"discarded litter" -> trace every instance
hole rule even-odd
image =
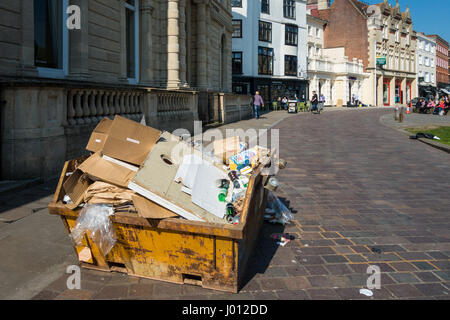
[[[436,136],[432,134],[419,132],[415,135],[410,136],[410,139],[415,139],[424,138],[437,140],[441,140],[440,137]]]
[[[275,233],[270,236],[275,240],[277,240],[276,244],[277,243],[279,245],[284,246],[290,242],[290,241],[295,239],[295,237],[289,234],[288,234]]]
[[[269,191],[267,199],[267,207],[265,211],[265,218],[268,222],[276,224],[276,223],[284,225],[294,219],[290,211],[273,192]]]
[[[373,292],[371,290],[367,289],[360,289],[360,294],[370,297],[373,296]]]
[[[109,217],[115,214],[112,206],[100,204],[87,204],[81,211],[78,217],[76,226],[70,234],[77,245],[82,245],[82,239],[86,232],[89,232],[91,238],[105,256],[106,256],[115,245],[117,237]]]

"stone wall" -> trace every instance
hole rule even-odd
[[[230,94],[219,94],[219,114],[221,123],[229,123],[238,121],[250,118],[253,112],[251,104],[252,100],[252,97],[247,95]]]

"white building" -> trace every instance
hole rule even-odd
[[[233,91],[237,93],[253,93],[258,90],[266,102],[285,96],[292,97],[296,95],[301,99],[307,99],[306,29],[306,0],[232,0],[233,27],[234,29],[232,43]]]
[[[430,87],[436,88],[437,83],[436,82],[436,41],[433,39],[428,37],[422,33],[418,32],[417,35],[416,65],[417,75],[417,81],[419,88],[419,92],[418,90],[420,96],[427,96],[431,93]]]
[[[325,100],[325,105],[341,106],[346,105],[348,101],[352,102],[352,97],[364,103],[365,101],[362,88],[364,79],[370,75],[364,73],[364,68],[363,61],[355,58],[350,61],[346,55],[344,47],[328,48],[324,48],[324,25],[328,22],[317,17],[307,14],[307,21],[308,65],[309,87],[309,94],[311,97],[314,90],[319,96],[324,94]]]

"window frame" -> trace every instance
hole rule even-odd
[[[233,0],[231,0],[231,7],[234,8],[242,8],[243,7],[242,4],[242,0],[238,0],[239,2],[239,6],[235,5],[233,5]]]
[[[297,47],[298,45],[298,27],[297,25],[289,24],[285,24],[285,45],[293,46]],[[294,34],[295,36],[295,43],[288,42],[288,35],[290,34]],[[295,32],[292,31],[288,31],[288,28],[292,28],[295,29]]]
[[[261,0],[261,13],[268,14],[270,14],[270,0],[265,0]],[[263,11],[263,5],[264,1],[266,1],[266,3],[267,11]]]
[[[238,75],[242,75],[243,73],[243,51],[232,51],[232,74]],[[236,54],[240,54],[240,68],[239,72],[235,72],[235,67],[234,69],[236,57],[235,59],[234,55]]]
[[[233,32],[232,33],[232,38],[243,38],[243,20],[241,19],[232,19]],[[240,34],[239,36],[235,36],[234,33],[235,29],[234,26],[235,28],[234,22],[239,22],[239,26]]]
[[[293,55],[285,55],[284,62],[284,75],[287,76],[293,76],[297,77],[298,75],[298,57]],[[291,66],[289,59],[290,58],[294,58],[295,62],[295,73],[294,71],[288,71],[287,65],[290,66]],[[290,68],[288,69],[290,70]]]
[[[135,39],[134,44],[135,50],[134,54],[135,64],[135,73],[134,78],[128,77],[128,60],[127,63],[127,79],[130,84],[138,84],[140,77],[139,71],[140,67],[140,63],[139,56],[140,58],[139,49],[140,51],[139,45],[140,41],[139,24],[139,17],[140,13],[139,6],[139,0],[134,0],[134,6],[130,4],[125,0],[124,5],[125,3],[124,10],[131,10],[134,11],[134,35]],[[125,12],[125,20],[126,18],[126,11]],[[126,47],[125,50],[126,52]]]
[[[296,20],[296,1],[294,0],[283,0],[283,14],[284,18]],[[291,9],[288,11],[294,14],[291,16],[287,15],[288,9]]]
[[[274,71],[274,49],[269,47],[266,47],[258,46],[258,75],[273,75]],[[265,65],[261,65],[261,57],[265,58],[269,60],[270,57],[270,73],[269,71],[266,73],[262,71],[262,67]],[[261,54],[260,51],[266,51],[266,54]],[[269,70],[269,62],[268,60],[267,63],[267,67]]]
[[[68,74],[69,66],[69,37],[68,28],[66,22],[68,18],[67,9],[69,5],[69,0],[62,0],[61,10],[62,10],[62,32],[61,39],[62,43],[61,62],[61,68],[52,68],[40,66],[35,66],[39,77],[46,78],[54,78],[61,79],[65,78]],[[33,60],[34,64],[36,62]],[[33,5],[34,7],[34,0]],[[34,38],[34,32],[33,35]]]
[[[258,27],[258,40],[262,42],[265,42],[272,43],[272,23],[267,21],[259,20]],[[262,38],[262,29],[261,29],[262,27],[264,32],[265,30],[269,36],[269,39]],[[268,28],[267,28],[268,25],[270,27]],[[264,26],[266,26],[266,27],[265,29]]]

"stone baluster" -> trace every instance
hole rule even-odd
[[[73,90],[68,90],[67,110],[67,116],[68,124],[72,126],[76,125],[75,115],[76,115],[74,107],[74,97]]]
[[[88,92],[88,102],[90,109],[90,117],[91,123],[96,123],[98,122],[97,115],[96,98],[95,100],[96,93],[96,90],[91,90],[89,91]]]
[[[103,119],[105,112],[104,114],[103,101],[103,97],[104,91],[100,90],[98,90],[95,96],[96,100],[97,116],[98,121],[100,121]]]
[[[90,114],[90,110],[88,100],[88,92],[86,91],[82,91],[82,105],[83,115],[84,119],[83,119],[86,124],[91,124],[91,119],[89,118]]]
[[[115,108],[114,103],[114,93],[110,91],[108,91],[107,94],[107,98],[108,114],[107,112],[108,118],[113,118]]]
[[[118,104],[118,110],[117,108],[116,113],[121,115],[123,116],[125,112],[124,99],[125,101],[125,94],[123,92],[119,92],[121,93],[118,93],[118,98],[117,96]]]
[[[85,124],[85,122],[83,118],[83,114],[84,112],[82,106],[82,91],[78,89],[75,95],[75,114],[76,124],[78,125]]]

